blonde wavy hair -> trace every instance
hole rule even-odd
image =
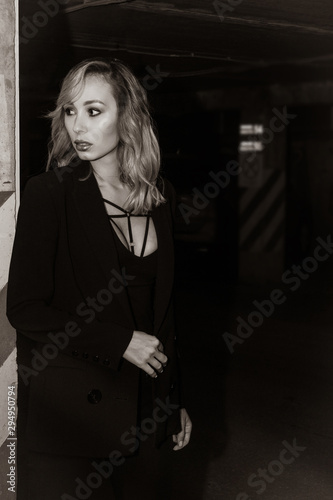
[[[94,59],[89,59],[81,62],[71,69],[63,81],[57,101],[55,110],[49,113],[48,117],[52,119],[51,130],[51,139],[49,143],[49,155],[46,170],[51,169],[51,165],[55,164],[59,167],[68,165],[79,160],[66,129],[64,119],[66,106],[75,100],[83,88],[87,76],[96,76],[104,79],[110,86],[112,94],[116,101],[118,110],[118,129],[119,141],[117,149],[117,155],[120,171],[120,181],[130,186],[130,194],[126,201],[126,210],[136,213],[146,213],[154,207],[166,201],[156,185],[159,176],[160,166],[160,151],[151,116],[145,90],[127,66],[118,60]],[[90,171],[83,181],[89,178],[93,171],[91,164]]]

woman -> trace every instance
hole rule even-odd
[[[17,331],[19,385],[18,415],[18,499],[55,499],[164,498],[159,488],[165,467],[159,467],[160,458],[168,454],[170,437],[176,452],[188,444],[191,432],[191,422],[180,398],[176,353],[172,297],[174,261],[172,235],[175,195],[172,185],[159,176],[159,147],[153,131],[144,89],[126,66],[118,61],[86,60],[74,67],[64,80],[52,119],[52,137],[47,171],[30,179],[26,186],[20,208],[10,270],[8,289],[8,318]]]

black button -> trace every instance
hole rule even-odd
[[[98,362],[99,361],[99,357],[100,356],[96,355],[92,358],[94,362]]]
[[[75,350],[73,351],[72,352],[72,356],[77,357],[79,353],[77,352],[79,351]]]
[[[110,365],[110,360],[106,358],[106,359],[103,360],[103,364],[106,365]]]
[[[82,355],[83,358],[86,359],[90,356],[89,355],[87,352],[84,352]]]
[[[97,404],[101,401],[102,397],[102,392],[96,389],[93,389],[88,393],[87,398],[90,404]]]

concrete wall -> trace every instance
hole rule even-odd
[[[1,108],[0,131],[0,337],[1,341],[0,356],[0,489],[0,495],[3,500],[16,498],[15,492],[7,490],[11,485],[6,481],[10,480],[10,465],[8,461],[10,450],[8,444],[13,441],[8,441],[8,386],[16,385],[16,365],[15,332],[9,324],[5,314],[6,308],[6,293],[9,265],[14,234],[17,209],[16,187],[18,183],[17,175],[16,132],[16,68],[17,56],[15,48],[16,32],[16,19],[18,15],[18,0],[0,0],[0,96]],[[14,451],[12,446],[12,457]],[[13,461],[12,467],[16,465]]]

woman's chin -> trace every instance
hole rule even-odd
[[[88,160],[92,161],[94,158],[92,157],[94,156],[88,153],[90,152],[86,151],[87,152],[81,151],[77,151],[77,153],[78,157],[82,160]]]

